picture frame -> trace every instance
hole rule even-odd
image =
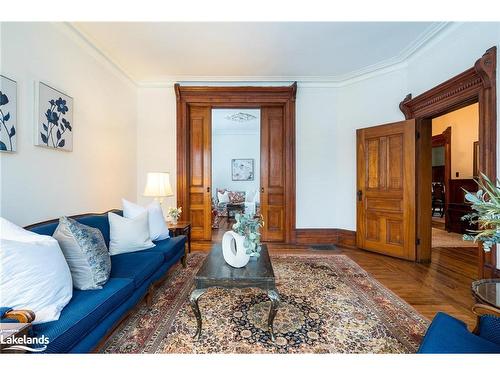
[[[37,110],[35,117],[35,145],[42,147],[63,151],[71,152],[73,149],[73,98],[70,96],[48,84],[40,81],[36,84],[35,107]]]
[[[13,153],[17,151],[17,82],[3,75],[0,75],[0,152]]]
[[[254,159],[232,159],[231,163],[232,181],[254,181]]]

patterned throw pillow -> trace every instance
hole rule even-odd
[[[111,259],[102,234],[99,229],[84,225],[70,218],[65,217],[61,217],[58,226],[52,236],[58,241],[71,272],[74,288],[82,290],[101,289],[104,284],[108,281],[111,269]]]
[[[228,194],[230,203],[234,204],[238,203],[242,203],[245,202],[245,192],[243,192],[229,191]]]

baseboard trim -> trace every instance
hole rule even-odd
[[[350,248],[356,248],[356,232],[349,230],[333,228],[316,228],[312,229],[296,229],[296,243],[300,245],[327,244],[332,244],[343,247]]]

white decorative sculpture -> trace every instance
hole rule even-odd
[[[236,233],[233,231],[229,231],[224,234],[222,240],[222,251],[224,259],[230,266],[237,268],[244,267],[248,263],[250,259],[250,255],[247,254],[244,245],[245,237]]]

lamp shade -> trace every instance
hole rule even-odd
[[[164,197],[173,196],[173,192],[170,184],[169,177],[170,177],[168,172],[151,172],[147,174],[147,180],[143,196],[150,197]]]

